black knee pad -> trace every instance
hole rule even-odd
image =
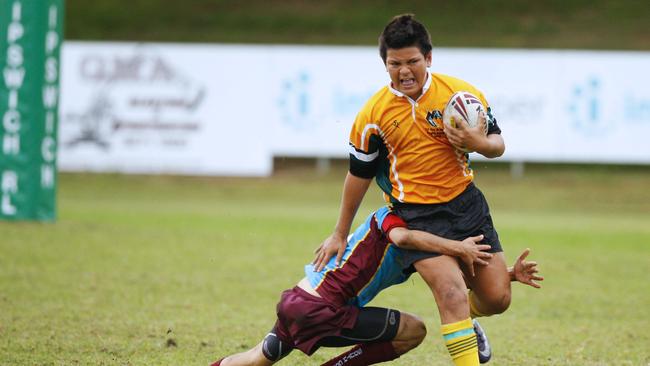
[[[283,358],[287,355],[292,351],[292,347],[284,343],[279,339],[274,331],[268,333],[263,342],[262,351],[265,357],[269,360],[274,362],[278,361]]]

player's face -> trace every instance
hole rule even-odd
[[[415,100],[422,94],[422,90],[427,77],[427,69],[431,64],[431,51],[425,57],[417,46],[397,49],[387,49],[386,60],[386,68],[390,76],[393,88],[401,92]]]

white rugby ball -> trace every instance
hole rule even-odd
[[[447,126],[452,127],[456,127],[459,121],[464,120],[471,127],[477,126],[479,122],[479,115],[481,112],[485,113],[485,108],[479,98],[467,91],[459,91],[452,95],[443,112],[443,122]],[[487,135],[487,120],[485,126],[485,132]]]

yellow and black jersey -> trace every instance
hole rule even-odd
[[[350,134],[350,173],[356,176],[366,178],[375,177],[388,202],[422,203],[427,204],[447,202],[461,193],[473,179],[473,173],[469,165],[468,154],[455,149],[449,142],[443,130],[442,111],[452,95],[459,91],[468,91],[476,95],[487,108],[488,134],[501,133],[483,94],[471,84],[456,78],[440,74],[429,74],[420,97],[415,101],[390,86],[384,87],[371,98],[357,115]]]

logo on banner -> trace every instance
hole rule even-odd
[[[329,79],[324,80],[315,78],[312,73],[304,70],[285,78],[281,81],[278,89],[279,93],[276,104],[281,123],[294,131],[304,134],[311,134],[318,130],[324,130],[338,129],[342,126],[349,126],[354,120],[355,116],[363,106],[366,101],[376,92],[375,88],[364,86],[359,89],[358,85],[350,86],[345,84],[331,83]],[[331,126],[330,122],[337,123],[336,127]]]
[[[647,93],[645,96],[632,94],[634,92],[644,91],[642,90],[635,90],[633,91],[629,91],[625,98],[624,105],[623,104],[625,121],[630,124],[634,124],[636,126],[650,126],[650,97]]]
[[[595,77],[591,77],[590,79],[573,87],[572,94],[569,100],[568,111],[573,127],[585,135],[600,135],[605,133],[607,125],[603,111],[603,105],[601,91],[601,81]]]
[[[188,78],[167,59],[153,50],[139,45],[133,50],[122,54],[91,53],[84,55],[78,65],[79,87],[85,88],[84,93],[89,96],[61,117],[62,145],[69,150],[81,146],[92,146],[108,151],[114,143],[123,147],[186,146],[190,137],[198,132],[200,125],[197,115],[198,108],[202,105],[205,94],[205,87],[194,80]]]
[[[309,90],[310,84],[310,76],[307,72],[303,71],[296,76],[287,79],[282,82],[278,105],[283,123],[297,130],[303,130],[310,126],[309,116],[313,107],[311,104],[311,98]]]

